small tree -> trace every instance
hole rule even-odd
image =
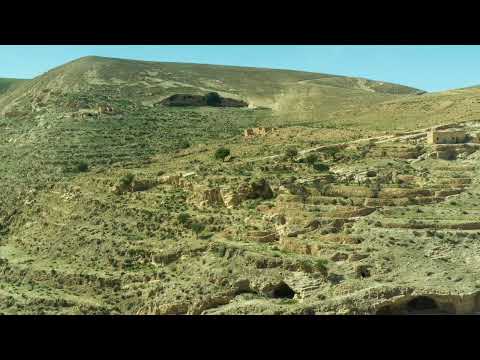
[[[135,177],[135,175],[131,173],[129,173],[124,176],[120,178],[119,182],[122,187],[126,188],[130,186],[132,184]]]
[[[215,92],[212,92],[205,95],[206,102],[208,106],[219,106],[221,103],[221,98],[219,94]]]
[[[193,231],[195,233],[197,241],[200,233],[205,229],[205,225],[201,223],[197,222],[196,222],[191,225],[192,232]]]
[[[189,223],[190,221],[190,215],[187,213],[180,213],[177,217],[178,222],[183,225],[185,225]]]
[[[88,164],[82,160],[75,165],[75,170],[78,172],[87,172],[89,168]]]
[[[214,156],[215,158],[215,159],[224,161],[226,157],[230,155],[230,150],[227,148],[222,147],[218,149],[217,149]]]

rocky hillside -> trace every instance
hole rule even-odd
[[[0,313],[99,314],[262,314],[391,313],[417,311],[472,312],[477,308],[479,233],[477,202],[479,197],[478,144],[455,146],[455,161],[438,158],[443,149],[426,144],[424,130],[401,137],[398,133],[445,122],[472,119],[479,116],[478,88],[423,95],[418,90],[396,85],[359,79],[291,71],[188,64],[160,63],[90,57],[74,61],[9,89],[0,96],[0,181],[4,189],[0,198]],[[198,99],[214,91],[224,98],[247,102],[251,107],[165,106],[162,102],[175,94],[188,94]],[[465,124],[465,130],[475,135],[479,123]]]

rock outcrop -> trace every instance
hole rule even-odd
[[[229,98],[224,98],[219,96],[218,101],[214,103],[210,103],[207,96],[190,94],[174,94],[161,101],[160,104],[164,106],[180,107],[185,106],[203,106],[226,107],[248,107],[248,103],[243,101]]]
[[[211,187],[204,185],[199,185],[193,186],[193,191],[192,202],[199,206],[223,206],[228,208],[232,208],[240,205],[243,201],[251,199],[270,199],[274,197],[274,193],[269,184],[265,179],[260,179],[260,180],[242,184],[236,189],[229,188]],[[174,184],[181,183],[181,178],[171,180]]]

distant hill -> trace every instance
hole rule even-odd
[[[0,95],[8,91],[13,89],[19,85],[28,80],[20,79],[0,78]]]
[[[86,100],[85,107],[98,100],[93,91],[97,90],[106,95],[105,101],[124,98],[139,105],[150,106],[157,104],[167,97],[177,93],[205,94],[212,91],[217,92],[222,96],[246,101],[252,106],[262,106],[269,107],[279,112],[289,112],[293,109],[300,114],[310,111],[310,107],[327,110],[344,106],[352,101],[376,102],[394,99],[399,96],[418,94],[420,90],[400,85],[364,79],[306,72],[229,66],[152,62],[94,57],[84,57],[51,70],[16,89],[0,99],[0,111],[20,105],[28,108],[32,97],[46,104],[57,97],[83,93],[92,99],[91,103]]]
[[[298,71],[214,65],[141,61],[98,57],[91,56],[78,59],[53,69],[29,81],[1,80],[0,85],[0,114],[27,114],[31,112],[67,113],[96,108],[104,104],[125,110],[156,108],[167,98],[176,94],[204,95],[209,92],[216,92],[225,97],[247,102],[251,108],[264,107],[272,109],[274,116],[267,121],[259,119],[260,123],[266,126],[282,127],[286,126],[358,128],[375,131],[388,131],[427,126],[434,124],[474,118],[480,116],[480,104],[477,100],[480,90],[476,87],[432,93],[401,85],[366,79]]]

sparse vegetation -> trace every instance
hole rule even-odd
[[[357,79],[297,72],[173,64],[157,64],[88,57],[48,73],[17,94],[10,88],[0,96],[0,110],[6,109],[6,116],[0,118],[0,178],[5,189],[0,202],[0,313],[125,314],[204,313],[315,313],[348,311],[362,313],[372,312],[371,301],[381,304],[384,294],[375,290],[398,281],[406,288],[450,291],[452,279],[463,278],[455,284],[470,291],[475,280],[475,262],[463,261],[478,252],[478,172],[475,154],[469,161],[428,158],[415,162],[414,152],[432,151],[424,140],[372,143],[360,142],[328,150],[321,146],[413,129],[477,116],[480,110],[477,104],[478,89],[422,97],[397,95],[412,93],[411,89],[384,83],[361,83],[374,91],[361,91]],[[276,99],[275,109],[218,108],[218,97],[211,95],[211,107],[168,107],[156,102],[173,94],[194,94],[201,98],[207,89],[219,89],[235,98]],[[245,128],[275,127],[269,135],[243,138]],[[99,104],[116,109],[110,113],[88,113]],[[446,111],[434,110],[446,101],[453,101]],[[318,146],[314,153],[303,156],[305,149]],[[234,153],[235,161],[219,163]],[[464,103],[469,103],[469,113],[461,112]],[[272,299],[270,289],[276,288],[278,298]],[[260,299],[245,307],[245,299]],[[99,69],[88,74],[86,82],[84,69]],[[295,292],[302,301],[289,299]],[[434,282],[429,274],[441,274]],[[33,97],[21,97],[30,90]]]

